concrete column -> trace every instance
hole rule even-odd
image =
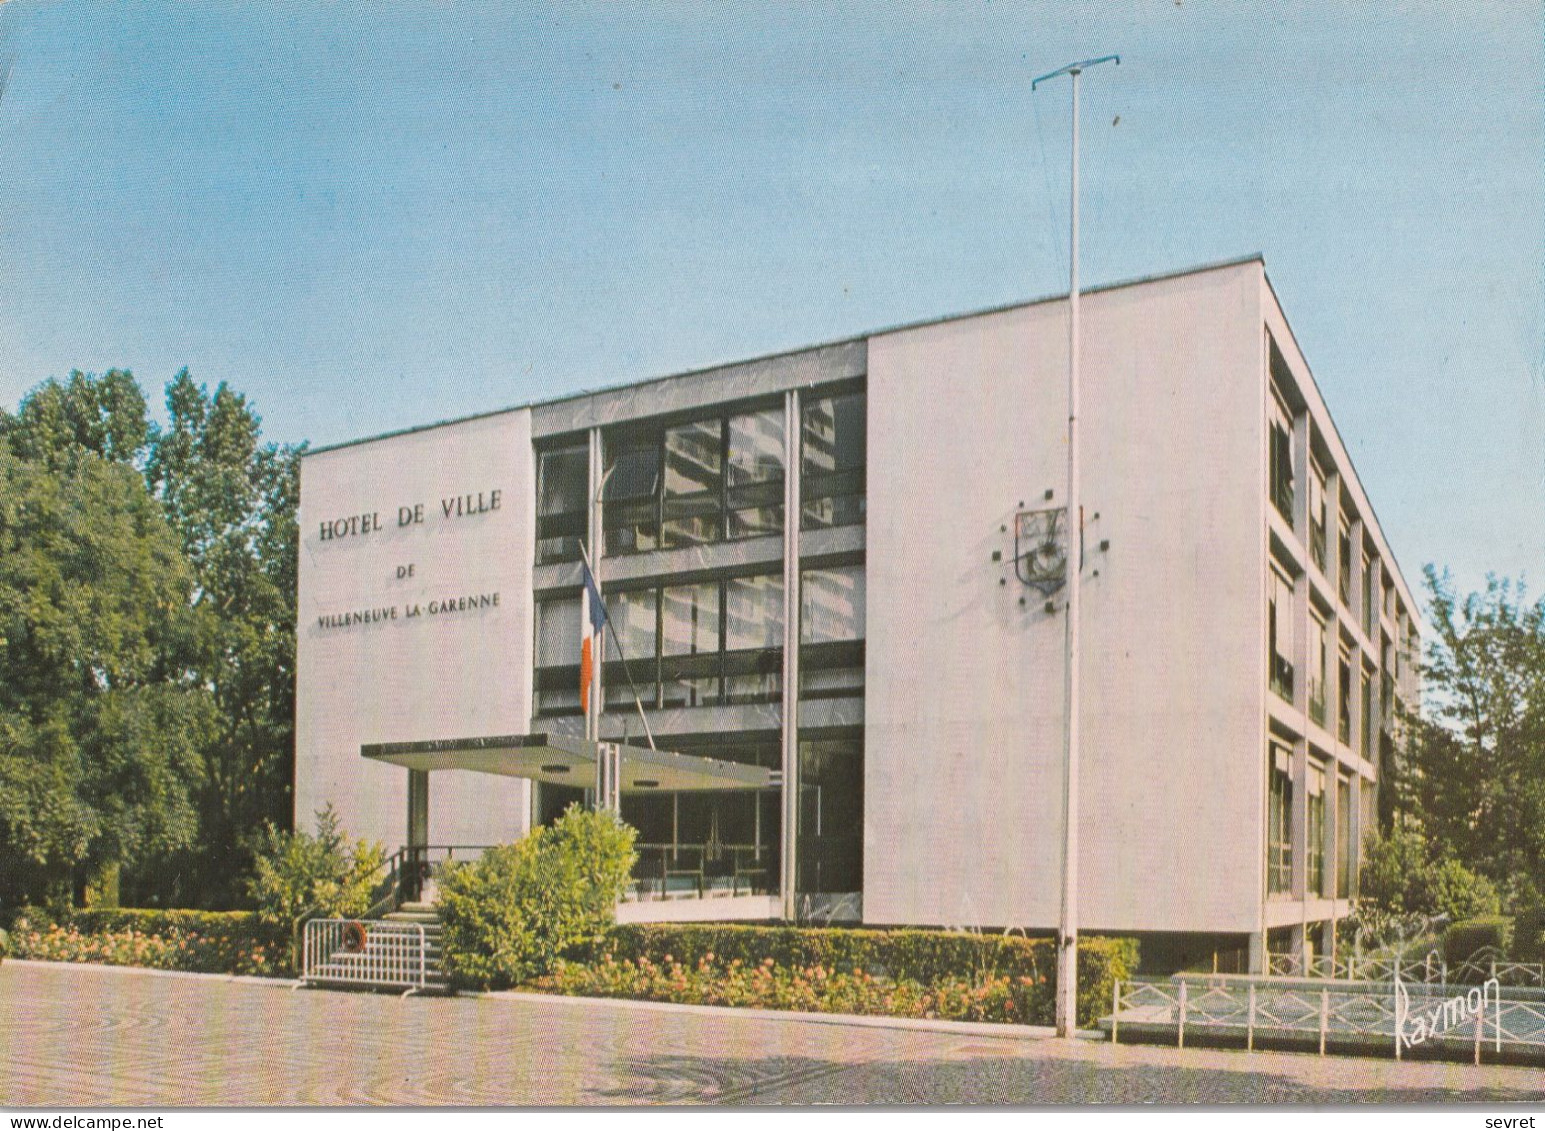
[[[1333,598],[1338,590],[1339,580],[1339,525],[1341,513],[1340,495],[1341,491],[1341,475],[1333,470],[1328,470],[1326,477],[1327,521],[1327,533],[1326,578],[1331,587]]]
[[[425,847],[428,843],[428,808],[429,772],[420,770],[408,770],[407,846],[412,847]]]
[[[1303,961],[1308,958],[1304,945],[1308,897],[1307,882],[1308,850],[1307,825],[1308,791],[1308,758],[1306,741],[1301,738],[1292,743],[1294,794],[1291,823],[1292,867],[1291,893],[1300,906],[1300,924],[1296,926],[1291,948]]]
[[[1363,782],[1361,775],[1353,773],[1350,780],[1351,787],[1349,801],[1351,816],[1350,898],[1355,899],[1358,892],[1362,845],[1367,832],[1364,820],[1364,811],[1362,802]]]
[[[428,799],[429,771],[409,770],[407,809],[407,860],[402,883],[402,896],[409,901],[424,897],[424,886],[429,879],[429,864],[427,852],[422,851],[428,843]]]
[[[793,920],[798,915],[796,902],[799,789],[798,705],[800,618],[799,538],[801,511],[801,404],[798,390],[788,390],[784,399],[785,427],[785,482],[783,555],[784,575],[784,632],[782,706],[781,714],[782,820],[780,884],[783,918]]]
[[[1264,930],[1250,933],[1248,940],[1247,973],[1260,975],[1266,973],[1266,936]]]

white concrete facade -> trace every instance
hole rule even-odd
[[[1013,566],[1015,512],[1059,505],[1066,495],[1066,298],[882,332],[862,339],[444,425],[312,454],[303,462],[297,817],[331,799],[352,832],[402,843],[406,774],[359,757],[365,744],[581,730],[582,720],[544,692],[539,623],[576,590],[578,565],[541,549],[537,467],[545,452],[585,451],[587,499],[612,454],[651,436],[659,447],[657,515],[669,522],[671,479],[713,470],[723,527],[689,545],[638,542],[599,561],[612,600],[649,608],[650,627],[635,629],[647,713],[663,747],[751,744],[737,755],[783,769],[784,800],[756,810],[756,841],[785,863],[752,894],[721,901],[803,915],[825,906],[873,923],[1049,930],[1057,924],[1061,831],[1064,606],[1017,581]],[[1257,258],[1085,293],[1082,422],[1085,509],[1081,910],[1084,930],[1211,938],[1261,964],[1266,948],[1302,950],[1351,907],[1340,852],[1369,829],[1392,700],[1415,700],[1415,605]],[[753,424],[784,447],[776,482],[787,515],[809,510],[811,468],[812,410],[860,391],[867,447],[859,518],[789,521],[782,535],[733,537],[734,496],[737,439]],[[682,665],[671,620],[686,593],[710,592],[703,616],[733,621],[736,579],[781,589],[767,640],[766,693],[736,694],[748,656],[721,632],[705,699],[680,700],[671,672]],[[432,775],[430,840],[482,844],[519,834],[532,818],[529,794],[516,780],[448,771]],[[799,612],[857,582],[853,644],[814,644]],[[498,606],[337,627],[319,617],[494,592]],[[820,879],[819,854],[845,831],[862,840],[861,869],[843,891]],[[635,711],[617,699],[602,717],[602,736],[640,735]],[[382,530],[326,539],[322,523],[378,512]],[[499,489],[499,508],[456,519],[444,501]],[[753,809],[713,801],[711,841]],[[860,789],[831,768],[861,757],[861,818],[841,808]],[[598,545],[611,503],[589,503],[582,530]],[[1324,624],[1331,671],[1315,678],[1314,625]],[[698,421],[697,436],[719,454],[683,455],[678,443]],[[1338,519],[1344,519],[1351,567],[1342,596]],[[424,503],[427,521],[395,527],[400,507]],[[858,649],[857,671],[810,673]],[[1324,497],[1330,532],[1317,538],[1311,506]],[[1346,654],[1348,728],[1340,723],[1339,677]],[[687,818],[678,803],[669,821],[673,846]],[[1271,777],[1274,742],[1292,777]]]
[[[407,774],[360,758],[362,744],[525,732],[530,711],[532,476],[529,412],[523,410],[306,456],[301,469],[297,715],[296,826],[309,829],[311,814],[331,801],[348,832],[395,847],[405,841]],[[528,789],[520,780],[451,771],[435,775],[428,814],[438,843],[488,844],[520,836],[528,826]],[[323,525],[364,515],[380,529],[324,538]],[[382,613],[386,618],[360,625],[323,620]],[[456,607],[470,597],[496,596],[498,603],[471,609]],[[479,492],[486,508],[498,490],[498,506],[475,514]]]

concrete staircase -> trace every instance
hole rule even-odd
[[[441,964],[442,950],[443,925],[431,901],[403,902],[396,910],[388,913],[382,917],[389,922],[414,923],[423,925],[427,955],[426,992],[449,993],[450,988]]]

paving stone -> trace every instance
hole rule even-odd
[[[771,1104],[1339,1103],[1538,1101],[1545,1097],[1545,1074],[1537,1069],[1104,1044],[806,1022],[788,1019],[505,996],[441,998],[291,989],[288,983],[12,961],[0,965],[0,1106],[129,1106]]]

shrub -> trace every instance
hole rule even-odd
[[[596,945],[613,921],[615,905],[627,885],[635,857],[635,831],[607,812],[588,811],[574,804],[551,826],[539,827],[515,844],[489,849],[478,861],[451,867],[440,882],[437,908],[444,924],[442,951],[444,968],[454,986],[504,989],[549,971],[560,958]]]
[[[1515,961],[1536,963],[1545,962],[1545,907],[1534,906],[1515,916],[1511,956]]]
[[[1493,948],[1505,954],[1509,951],[1513,921],[1506,917],[1494,915],[1458,921],[1448,927],[1443,938],[1445,960],[1452,966],[1465,962],[1483,948]]]
[[[1056,950],[1052,940],[961,932],[736,925],[681,924],[616,926],[590,954],[591,966],[647,963],[655,970],[675,963],[690,971],[703,962],[785,972],[819,969],[844,976],[860,973],[907,994],[941,991],[953,985],[974,992],[984,987],[1017,987],[1019,1013],[1012,1019],[1034,1024],[1051,1024],[1056,982]],[[1109,1010],[1114,980],[1130,978],[1137,965],[1137,940],[1091,937],[1080,939],[1078,1014],[1081,1024],[1089,1024]]]
[[[137,909],[88,909],[54,913],[23,908],[12,923],[11,948],[15,957],[53,961],[88,962],[194,972],[275,975],[291,973],[286,932],[262,923],[254,913]]]
[[[249,891],[257,905],[259,918],[266,924],[289,931],[303,915],[312,913],[330,918],[359,916],[370,907],[376,877],[386,859],[382,845],[361,840],[351,844],[339,828],[338,817],[330,804],[316,814],[316,834],[280,831],[270,824],[265,827],[256,846],[254,875],[248,882]]]
[[[1046,982],[998,974],[982,982],[956,976],[927,987],[911,980],[896,982],[862,970],[838,971],[819,965],[792,968],[775,965],[771,959],[750,967],[737,959],[726,961],[706,955],[691,966],[673,960],[660,965],[647,958],[617,961],[607,957],[595,964],[559,963],[551,974],[536,979],[532,987],[552,992],[700,1004],[852,1014],[1023,1023],[1050,1016],[1052,1005]]]
[[[4,930],[0,928],[0,962],[2,962],[8,953],[9,945],[9,938],[8,933]]]
[[[1381,838],[1369,837],[1360,873],[1360,901],[1365,906],[1388,917],[1448,915],[1451,921],[1498,914],[1501,902],[1494,884],[1428,843],[1419,831],[1397,827]]]

